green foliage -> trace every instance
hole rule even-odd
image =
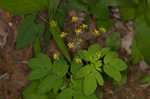
[[[65,3],[61,3],[61,5],[59,7],[55,17],[56,17],[57,22],[61,29],[62,28],[64,27],[64,25],[68,12],[69,9],[67,4]]]
[[[136,19],[136,33],[137,31],[136,38],[137,46],[140,50],[142,54],[143,55],[145,60],[149,63],[150,63],[150,54],[148,54],[150,49],[150,45],[149,41],[150,39],[149,38],[150,36],[149,31],[150,33],[150,28],[145,19],[144,16],[142,16],[137,18]]]
[[[132,63],[134,64],[138,64],[140,60],[143,60],[144,59],[141,53],[137,47],[137,44],[135,40],[134,39],[131,49],[132,47]]]
[[[94,7],[92,4],[89,8],[89,12],[95,16],[96,16],[97,20],[97,23],[99,27],[104,27],[108,29],[114,24],[114,20],[112,19],[110,19],[109,10],[108,5],[109,7],[110,2],[109,4],[108,0],[97,0],[97,2],[95,2]]]
[[[70,10],[82,11],[87,12],[88,8],[89,7],[85,4],[83,4],[82,5],[81,0],[68,0],[68,4],[67,5]]]
[[[96,90],[97,86],[97,84],[103,86],[104,83],[102,75],[102,72],[106,73],[109,77],[113,78],[114,80],[118,82],[121,81],[121,71],[122,71],[126,70],[127,66],[120,58],[119,60],[117,53],[110,51],[109,48],[102,48],[98,45],[100,44],[94,44],[88,48],[88,51],[83,50],[78,53],[77,57],[78,57],[82,59],[86,62],[86,65],[82,66],[82,67],[82,69],[80,65],[79,69],[80,67],[81,69],[77,72],[76,77],[77,78],[83,79],[83,90],[85,95],[91,95]],[[92,84],[92,86],[89,85]]]
[[[61,30],[60,32],[60,28],[54,20],[52,20],[50,24],[50,28],[49,29],[58,46],[62,52],[69,62],[71,61],[71,59],[69,53],[63,40],[60,36]]]
[[[121,45],[121,40],[120,33],[119,32],[115,32],[113,33],[107,37],[106,42],[105,41],[106,46],[111,48],[112,50],[116,51],[120,49]],[[117,42],[116,43],[116,41],[117,41]]]
[[[103,48],[98,44],[94,44],[89,47],[87,51],[83,50],[79,51],[77,55],[73,58],[73,61],[69,64],[61,57],[60,57],[52,62],[51,62],[50,58],[46,55],[41,53],[36,56],[35,58],[31,59],[28,63],[32,71],[29,75],[29,79],[33,81],[32,82],[24,91],[24,99],[35,99],[39,94],[41,98],[46,99],[52,97],[54,97],[51,99],[98,99],[95,93],[98,85],[103,86],[104,84],[103,72],[104,73],[113,79],[118,82],[122,80],[121,73],[119,72],[126,70],[127,66],[120,58],[119,60],[117,53],[113,52],[108,48]]]
[[[145,84],[145,83],[149,83],[150,81],[150,76],[145,76],[140,79],[140,83]]]
[[[49,98],[47,94],[41,94],[37,92],[37,89],[39,82],[34,81],[26,88],[25,89],[23,93],[24,99],[49,99]]]
[[[56,94],[57,93],[59,89],[63,87],[64,79],[66,76],[67,71],[68,73],[68,68],[69,68],[66,62],[63,58],[60,57],[59,59],[54,61],[54,63],[51,63],[51,61],[49,57],[48,56],[41,53],[39,54],[35,57],[36,58],[31,59],[28,63],[31,69],[32,67],[33,71],[29,74],[29,79],[34,81],[36,83],[38,82],[38,84],[36,84],[36,89],[37,90],[33,90],[32,83],[30,87],[29,85],[27,89],[25,89],[24,94],[24,98],[27,99],[29,99],[25,97],[31,97],[30,94],[33,94],[37,93],[41,95],[46,95],[47,94],[52,91]],[[42,96],[44,97],[41,99],[47,99],[46,96]],[[31,92],[29,93],[28,94],[28,90],[30,91],[31,89]],[[32,93],[32,90],[34,91]],[[33,85],[34,86],[35,88],[35,85]],[[35,96],[36,97],[39,95]]]
[[[48,4],[48,0],[22,0],[24,1],[18,0],[1,0],[0,3],[0,8],[1,8],[10,12],[14,14],[26,14],[39,11],[44,9],[47,8]]]
[[[131,7],[132,8],[128,8],[124,7],[119,9],[121,10],[119,11],[121,11],[123,15],[122,14],[122,19],[123,21],[127,21],[135,18],[136,16],[136,9]]]
[[[59,3],[60,0],[48,0],[48,14],[49,20],[53,19],[56,13],[56,11],[58,7]]]
[[[16,49],[19,49],[24,47],[24,46],[33,44],[37,39],[41,37],[41,36],[44,31],[44,23],[40,22],[42,23],[37,24],[34,22],[36,17],[35,15],[28,15],[30,16],[26,16],[22,22],[21,26],[19,30],[19,33],[17,37],[16,44]]]
[[[148,4],[146,5],[145,3],[145,14],[142,15],[136,18],[136,33],[137,31],[136,36],[136,38],[137,46],[144,57],[144,58],[150,65],[150,55],[148,54],[150,49],[149,36],[150,36],[149,31],[150,33],[150,24],[149,26],[150,22],[149,20],[150,20],[149,14],[150,10],[149,6],[150,4]]]
[[[34,49],[35,55],[38,55],[39,54],[41,50],[40,46],[40,42],[39,38],[35,40]]]

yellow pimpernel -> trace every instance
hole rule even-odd
[[[72,22],[76,22],[80,19],[78,17],[74,16],[72,18]]]
[[[82,30],[80,29],[76,29],[75,31],[77,35],[81,34],[82,32]]]
[[[97,52],[96,55],[96,56],[100,58],[102,56],[101,52]]]
[[[52,27],[56,27],[57,26],[56,21],[52,20],[50,23],[51,28]]]
[[[100,34],[100,32],[96,29],[95,28],[94,33],[96,36]]]
[[[64,32],[63,31],[60,35],[61,38],[65,38],[67,35],[68,34]]]
[[[74,46],[74,44],[70,42],[66,45],[70,48],[73,48]]]
[[[53,59],[58,60],[59,59],[59,55],[56,53],[53,54]]]
[[[107,32],[106,28],[102,27],[99,28],[99,29],[101,32],[106,33]]]
[[[82,63],[82,59],[80,58],[75,58],[75,61],[78,63]]]
[[[86,29],[88,28],[88,25],[84,24],[82,24],[81,28]]]

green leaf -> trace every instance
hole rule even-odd
[[[90,73],[92,74],[87,75],[84,80],[83,83],[83,90],[85,95],[91,95],[93,92],[94,94],[94,92],[96,89],[97,85],[94,73]]]
[[[49,99],[48,96],[49,95],[37,93],[37,89],[39,84],[39,81],[32,81],[32,82],[29,86],[24,89],[23,95],[24,99]]]
[[[110,19],[109,18],[109,10],[107,5],[103,5],[104,1],[103,3],[104,0],[100,0],[95,4],[96,5],[90,6],[90,12],[99,19],[102,20]],[[100,13],[99,14],[99,12],[100,12]]]
[[[116,70],[116,68],[114,68],[114,66],[105,65],[104,67],[104,71],[105,73],[116,81],[118,82],[121,81],[121,76],[120,71]]]
[[[44,31],[44,23],[40,23],[38,24],[34,23],[35,17],[35,15],[28,15],[30,16],[26,16],[24,20],[22,22],[21,26],[19,30],[19,33],[16,40],[16,49],[19,49],[25,47],[25,46],[33,44],[34,42],[37,38],[41,37],[41,36]]]
[[[91,72],[92,68],[90,65],[86,65],[88,66],[82,67],[79,71],[79,73],[78,71],[76,77],[79,78],[85,77]]]
[[[54,26],[50,25],[50,29],[49,27],[51,33],[52,33],[53,36],[58,46],[62,52],[69,62],[71,62],[71,59],[68,51],[66,45],[65,45],[63,40],[60,36],[60,35],[61,32],[59,27],[56,22],[56,26]]]
[[[48,70],[42,69],[38,69],[33,71],[28,75],[28,79],[33,80],[41,79],[42,78],[48,74],[50,72]]]
[[[149,44],[150,40],[149,38],[150,36],[150,26],[146,23],[149,22],[145,20],[144,16],[143,16],[136,18],[136,38],[137,46],[139,49],[145,60],[150,64],[150,54],[148,54],[150,49],[150,42]]]
[[[100,73],[96,71],[95,74],[96,79],[99,85],[103,86],[104,84],[103,78],[101,74]]]
[[[68,9],[69,11],[67,4],[69,3],[65,4],[67,3],[61,3],[58,10],[56,14],[56,19],[58,23],[58,26],[59,24],[60,28],[64,28],[64,24],[66,20],[68,12]]]
[[[53,90],[56,95],[59,90],[63,85],[63,78],[61,78],[57,76],[55,79],[56,80],[54,85],[53,86]]]
[[[87,8],[88,9],[87,5],[85,5],[79,2],[81,0],[68,0],[68,4],[67,5],[69,10],[83,11],[87,12]]]
[[[36,39],[34,45],[34,54],[37,55],[39,54],[41,50],[40,45],[40,40],[38,39]]]
[[[136,8],[132,7],[122,7],[121,6],[120,11],[122,14],[122,19],[123,21],[127,21],[135,18],[136,16]]]
[[[110,48],[106,47],[101,50],[102,56],[103,57],[108,54],[109,51],[110,53]]]
[[[40,93],[44,93],[48,92],[52,89],[55,84],[56,80],[56,76],[54,75],[49,75],[43,79],[40,83],[39,87],[38,88],[38,92]]]
[[[31,94],[30,94],[26,96],[24,96],[24,99],[49,99],[48,95],[45,94],[33,93]]]
[[[50,20],[54,18],[56,13],[57,8],[59,4],[60,0],[48,0],[48,15]]]
[[[97,20],[98,20],[97,23],[99,27],[103,27],[107,29],[108,29],[114,24],[114,20],[110,19],[109,10],[108,6],[109,7],[111,5],[116,5],[116,1],[118,0],[98,0],[95,4],[90,6],[89,8],[89,12],[95,16],[96,16]]]
[[[113,62],[111,60],[111,59],[118,58],[118,53],[116,52],[111,51],[107,52],[106,56],[104,58],[104,62],[105,64]]]
[[[54,73],[61,77],[65,76],[68,71],[69,66],[68,66],[66,61],[63,59],[58,59],[60,60],[55,60],[53,64],[53,67],[52,68]]]
[[[103,27],[104,29],[105,27],[106,31],[107,31],[114,25],[115,21],[114,19],[107,18],[109,19],[97,19],[96,23],[99,28]]]
[[[149,83],[150,81],[150,76],[145,76],[140,79],[140,83],[144,84],[145,83]]]
[[[58,99],[72,99],[73,94],[73,90],[69,88],[65,89],[55,98]]]
[[[114,32],[108,36],[106,40],[105,45],[115,51],[118,51],[121,46],[121,40],[120,33],[118,32]]]
[[[45,94],[33,93],[31,94],[30,94],[26,96],[24,96],[24,99],[49,99],[48,95]]]
[[[25,96],[26,96],[37,91],[37,88],[39,84],[39,81],[33,81],[24,89],[23,94]]]
[[[122,85],[126,85],[127,84],[128,76],[127,70],[123,72],[121,72],[122,78],[120,82],[117,82],[117,84]]]
[[[74,81],[73,82],[72,89],[77,92],[80,93],[82,93],[82,87],[83,83],[82,85],[83,80],[81,79],[73,79]],[[76,93],[75,92],[75,94],[76,94]]]
[[[40,69],[49,69],[50,70],[52,66],[51,60],[50,60],[49,56],[48,56],[44,54],[41,53],[37,55],[36,58],[34,58],[30,60],[29,61],[28,63],[31,69],[32,68],[33,70]]]
[[[93,94],[89,96],[85,96],[83,93],[77,92],[74,94],[74,99],[97,99],[97,97]]]
[[[103,48],[98,44],[95,44],[91,45],[88,49],[88,54],[92,55],[96,53],[97,52],[98,52]]]
[[[143,60],[143,57],[140,51],[137,47],[137,44],[135,40],[134,40],[132,44],[132,48],[131,46],[132,52],[132,63],[134,64],[138,64],[140,60]]]
[[[81,63],[77,63],[75,60],[75,58],[72,62],[71,67],[71,72],[74,74],[78,72],[79,71],[83,64]]]
[[[48,49],[51,39],[51,32],[50,34],[49,30],[47,30],[44,36],[45,45],[43,49],[41,50],[44,52]]]
[[[118,58],[113,58],[115,59],[110,59],[108,63],[106,63],[112,66],[110,67],[112,67],[118,71],[122,71],[127,69],[127,66],[125,62]]]
[[[36,12],[44,9],[47,8],[48,4],[47,6],[48,3],[47,0],[22,0],[24,1],[18,0],[1,0],[0,3],[0,8],[1,8],[10,12],[14,14],[26,14]]]
[[[91,56],[88,55],[88,51],[82,50],[80,51],[78,51],[77,56],[78,56],[82,59],[86,61],[90,61],[89,57]]]

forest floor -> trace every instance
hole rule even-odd
[[[27,61],[33,57],[33,46],[28,46],[19,50],[15,50],[16,38],[23,16],[10,15],[8,12],[4,12],[3,10],[0,10],[0,99],[23,99],[22,96],[23,89],[31,82],[27,79],[27,75],[29,74],[30,70],[27,64]],[[146,66],[143,62],[139,62],[141,63],[136,65],[128,64],[127,81],[126,85],[121,85],[113,84],[106,80],[103,89],[103,99],[150,99],[150,83],[146,84],[143,84],[139,83],[140,78],[144,75],[150,75],[150,67]],[[133,38],[131,32],[135,32],[132,24],[123,23],[119,21],[116,24],[116,26],[121,32],[123,36],[121,37],[130,37],[125,40],[129,41]],[[69,50],[71,54],[75,54],[76,51],[80,49],[84,49],[88,47],[89,45],[94,43],[97,42],[101,44],[102,45],[104,45],[104,41],[107,36],[106,34],[105,36],[96,38],[89,38],[88,43],[85,40],[80,48],[76,47],[78,48],[71,50],[72,49]],[[54,40],[52,40],[46,52],[47,55],[51,56],[51,53],[56,52],[60,52],[58,49],[56,44]],[[129,57],[131,56],[127,56],[125,49],[129,49],[127,48],[124,48],[120,49],[120,57],[124,59]],[[94,17],[92,21],[91,19],[91,27],[90,25],[91,31],[93,28],[95,23],[94,22]],[[128,42],[126,46],[130,45],[129,42]],[[114,29],[110,30],[114,32]],[[88,37],[88,35],[85,36]],[[82,13],[81,16],[82,18]],[[128,35],[130,36],[125,36]]]

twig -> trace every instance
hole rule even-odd
[[[8,73],[6,73],[0,76],[0,80],[8,76]]]

